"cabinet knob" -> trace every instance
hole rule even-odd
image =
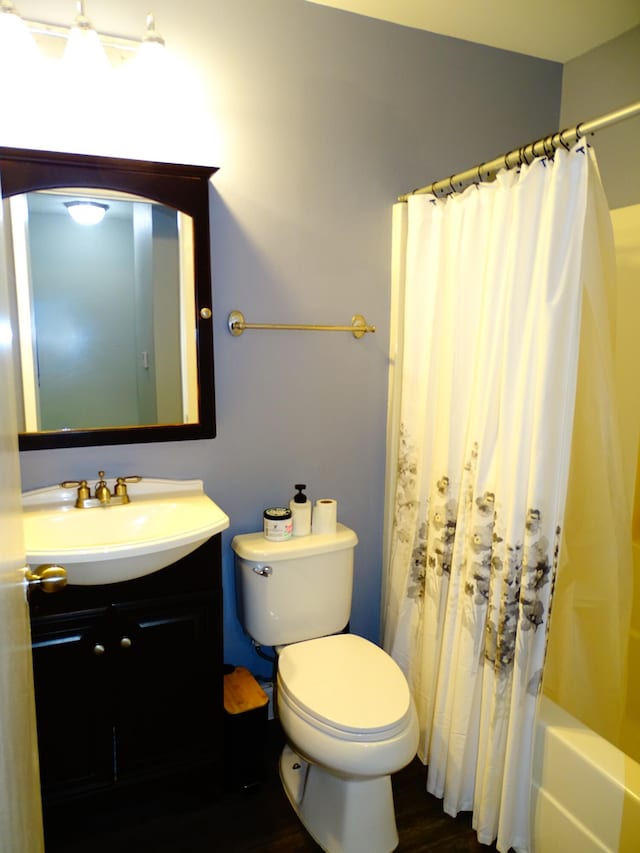
[[[93,654],[97,656],[102,656],[105,652],[105,648],[103,645],[98,643],[94,646],[93,650]]]
[[[130,648],[132,645],[132,641],[129,637],[125,636],[123,636],[120,640],[120,644],[121,648],[126,649]]]

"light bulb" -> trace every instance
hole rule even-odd
[[[3,71],[6,69],[12,72],[11,76],[20,75],[38,60],[39,52],[35,42],[25,23],[17,12],[15,6],[11,0],[1,0],[0,5],[0,65]]]
[[[44,88],[43,81],[47,80],[43,58],[26,24],[17,13],[14,4],[3,0],[0,4],[0,79],[6,83],[2,88],[2,132],[5,145],[20,147],[36,147],[32,141],[41,124],[44,100],[42,93]]]
[[[96,82],[102,82],[110,70],[110,65],[98,35],[84,12],[84,5],[81,1],[77,3],[78,14],[70,31],[63,57],[63,63],[69,73],[73,75],[77,83],[86,86]]]

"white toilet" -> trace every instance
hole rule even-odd
[[[328,853],[390,853],[398,844],[390,775],[413,760],[418,742],[417,716],[406,680],[398,666],[381,648],[359,636],[340,633],[349,622],[353,575],[353,555],[358,536],[339,523],[335,534],[315,534],[279,542],[268,541],[261,532],[236,536],[231,543],[236,555],[236,583],[240,619],[246,631],[259,646],[274,646],[278,652],[277,700],[280,720],[288,741],[280,761],[280,773],[285,791],[300,819],[317,843]]]

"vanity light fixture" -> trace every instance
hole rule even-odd
[[[54,47],[54,42],[63,39],[66,43],[63,54],[64,64],[78,67],[77,63],[84,63],[85,74],[87,64],[99,71],[126,63],[137,54],[150,52],[161,54],[160,50],[147,51],[149,45],[159,48],[165,48],[165,40],[155,27],[155,18],[151,12],[146,18],[145,30],[142,37],[136,38],[99,33],[94,27],[86,12],[86,0],[76,0],[77,15],[72,25],[60,25],[21,18],[12,0],[0,0],[0,30],[2,26],[3,13],[7,13],[6,18],[11,20],[12,29],[16,29],[20,25],[30,33],[35,49],[40,46],[45,54],[50,55],[58,54],[58,50]]]
[[[83,225],[94,225],[100,223],[103,219],[110,205],[91,201],[69,201],[63,203],[76,223]]]
[[[38,147],[50,150],[96,150],[121,154],[124,144],[132,155],[148,157],[151,151],[156,161],[194,160],[210,162],[210,137],[217,134],[207,113],[202,110],[202,84],[189,62],[173,52],[157,29],[154,14],[149,14],[137,37],[123,36],[107,33],[92,25],[93,6],[83,0],[76,0],[77,12],[75,21],[63,24],[21,18],[13,5],[21,0],[0,0],[0,80],[10,79],[12,84],[3,90],[3,115],[18,145],[28,148],[31,138],[38,138]],[[21,28],[31,43],[32,51],[14,34]],[[177,155],[172,151],[186,147],[195,153]],[[131,131],[126,142],[119,130],[123,125]],[[184,127],[191,127],[193,132],[185,133]]]

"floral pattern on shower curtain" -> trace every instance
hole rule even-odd
[[[402,361],[396,484],[385,609],[385,646],[406,672],[417,705],[421,734],[419,755],[428,766],[427,789],[444,800],[444,810],[453,815],[470,809],[479,840],[503,850],[529,850],[529,794],[534,715],[543,667],[566,495],[574,408],[581,317],[583,265],[588,262],[589,246],[583,235],[594,206],[605,204],[592,151],[580,142],[571,150],[498,175],[496,180],[442,200],[428,195],[410,197],[407,210],[403,332],[400,345]]]
[[[544,534],[540,510],[527,509],[522,541],[507,544],[500,534],[501,522],[495,510],[495,495],[490,492],[474,496],[474,470],[479,448],[474,444],[470,459],[464,467],[460,497],[464,506],[451,499],[449,478],[445,476],[438,479],[427,519],[414,537],[411,525],[402,523],[408,504],[398,503],[395,534],[403,541],[412,541],[411,570],[407,596],[422,600],[427,592],[427,565],[430,579],[451,573],[458,515],[470,520],[469,531],[461,567],[464,580],[464,593],[484,614],[484,635],[482,639],[482,656],[498,675],[507,676],[513,668],[516,651],[517,629],[535,631],[541,625],[549,623],[544,617],[550,608],[551,585],[558,563],[560,526],[556,528],[555,542],[550,543]],[[399,488],[403,494],[410,493],[413,482],[405,438],[400,434],[402,453],[399,466]],[[542,668],[535,671],[526,690],[535,697],[539,692]],[[499,597],[495,601],[495,591],[499,589]]]

